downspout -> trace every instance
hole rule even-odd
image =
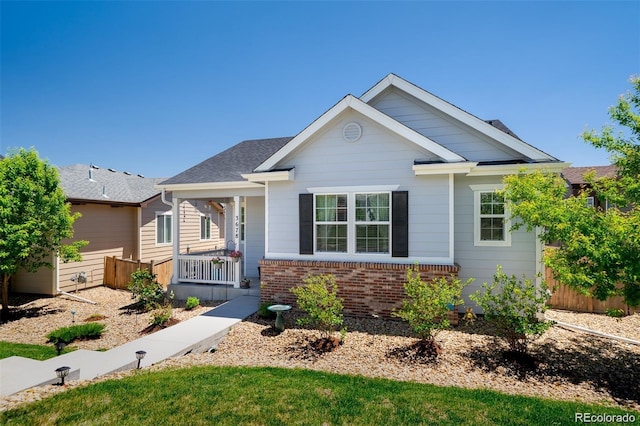
[[[56,287],[57,295],[62,295],[80,300],[81,301],[92,304],[97,305],[97,302],[66,292],[61,291],[60,286],[60,282],[59,261],[59,257],[60,256],[56,255],[56,270],[55,275]]]
[[[172,211],[172,229],[173,233],[172,240],[172,265],[173,273],[171,279],[171,284],[177,284],[177,273],[179,266],[178,262],[179,250],[179,240],[180,236],[179,227],[179,210],[177,215],[174,211],[178,207],[173,205],[175,204],[167,200],[165,188],[162,188],[161,197],[161,201],[166,205],[170,206]],[[180,204],[178,201],[178,206]]]
[[[163,187],[161,194],[161,201],[165,204],[173,208],[173,206],[174,206],[172,202],[166,200],[166,195],[165,190]]]

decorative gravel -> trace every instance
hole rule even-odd
[[[374,319],[346,319],[348,332],[344,343],[333,352],[320,354],[311,349],[310,342],[319,337],[318,332],[298,327],[295,320],[299,313],[286,313],[286,330],[278,334],[273,328],[273,320],[265,320],[253,315],[236,326],[214,352],[188,355],[163,362],[145,369],[181,368],[195,365],[266,366],[309,369],[467,388],[491,389],[507,393],[606,404],[640,411],[640,346],[554,327],[530,346],[536,366],[523,366],[503,357],[505,347],[490,324],[481,319],[470,325],[462,324],[454,329],[441,332],[437,339],[445,350],[435,361],[416,358],[410,346],[417,341],[403,322]],[[71,323],[70,309],[76,310],[76,321],[95,313],[106,315],[107,333],[97,341],[79,342],[77,346],[88,349],[109,348],[138,337],[140,332],[147,324],[148,314],[138,315],[128,313],[125,307],[132,302],[128,292],[100,288],[81,292],[82,296],[100,302],[97,307],[61,297],[30,301],[28,305],[37,315],[0,326],[0,339],[16,342],[44,344],[46,332]],[[547,317],[640,341],[640,314],[617,319],[602,315],[580,314],[550,310]],[[0,400],[0,410],[43,398],[55,392],[110,378],[120,378],[136,372],[129,371],[83,382],[72,382],[66,387],[48,386],[27,390]],[[176,307],[173,315],[183,320],[202,313],[211,307],[190,311]]]

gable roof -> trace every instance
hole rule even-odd
[[[247,182],[241,175],[253,172],[255,168],[293,139],[292,137],[251,140],[246,140],[218,154],[207,159],[185,171],[159,183],[162,186],[201,183],[239,182]]]
[[[70,201],[79,201],[114,204],[138,205],[160,194],[159,190],[154,187],[162,178],[146,178],[142,176],[110,169],[104,169],[93,165],[75,164],[58,168],[60,177],[61,186],[65,194]]]
[[[597,166],[575,167],[567,167],[562,170],[562,175],[567,182],[572,185],[583,185],[587,183],[584,178],[585,174],[592,171],[596,173],[596,178],[609,177],[615,177],[617,174],[617,169],[615,165],[609,165],[605,166]]]
[[[510,148],[535,161],[558,161],[556,158],[532,146],[521,140],[500,122],[496,120],[485,121],[432,94],[392,73],[390,73],[384,78],[361,96],[361,100],[368,103],[380,94],[389,88],[394,87],[409,94],[414,97],[466,125],[486,135]]]
[[[413,142],[417,145],[431,152],[441,158],[446,162],[464,162],[466,159],[410,128],[372,107],[361,100],[351,95],[348,95],[317,119],[285,145],[272,156],[255,168],[256,172],[268,171],[274,167],[289,154],[302,145],[326,126],[329,122],[348,109],[351,109],[359,113],[385,127],[390,131]]]

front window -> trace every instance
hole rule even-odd
[[[156,214],[156,228],[157,244],[168,244],[172,243],[172,216],[169,214]]]
[[[379,193],[377,194],[355,194],[356,210],[356,218],[355,222],[356,236],[356,253],[389,253],[389,234],[390,216],[389,193]]]
[[[210,217],[206,216],[202,215],[204,216],[201,216],[200,225],[200,239],[203,240],[210,240],[211,238],[211,221]]]
[[[353,193],[340,194],[315,194],[315,239],[317,252],[346,253],[363,253],[386,254],[390,253],[390,192],[374,193]]]
[[[510,225],[507,207],[503,196],[496,191],[497,187],[486,185],[473,185],[474,195],[474,242],[476,246],[511,246],[511,241],[509,229]]]

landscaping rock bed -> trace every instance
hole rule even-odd
[[[496,337],[492,325],[480,319],[471,325],[460,324],[457,328],[441,332],[437,338],[444,351],[433,361],[416,355],[414,346],[416,342],[406,324],[396,321],[346,318],[347,334],[343,343],[333,351],[320,353],[310,345],[320,336],[317,331],[300,328],[295,323],[297,312],[286,313],[286,330],[280,334],[273,329],[273,320],[264,320],[255,315],[238,324],[213,353],[191,354],[163,362],[145,369],[153,370],[203,365],[266,366],[309,369],[459,387],[491,389],[512,394],[538,396],[553,399],[603,403],[640,411],[640,346],[554,327],[531,346],[532,365],[522,365],[504,356],[505,346]],[[104,314],[108,330],[119,329],[123,331],[86,343],[107,348],[138,337],[140,332],[148,323],[148,315],[135,316],[122,314],[122,306],[131,302],[129,293],[105,289],[89,290],[109,294],[97,309],[82,303],[83,314],[75,316],[82,318],[97,312]],[[30,302],[46,304],[39,308],[41,315],[0,326],[0,340],[41,344],[59,314],[64,318],[59,326],[69,325],[71,305],[79,312],[80,303],[57,298]],[[617,319],[601,315],[569,313],[551,310],[548,317],[640,341],[640,314]],[[21,403],[36,400],[63,389],[54,385],[25,391],[0,400],[0,409],[7,409]],[[192,311],[174,310],[175,315],[182,319],[205,312],[208,307]],[[136,372],[129,371],[98,379],[119,378]],[[80,294],[86,298],[98,297],[88,291]],[[71,382],[70,388],[88,383]]]

